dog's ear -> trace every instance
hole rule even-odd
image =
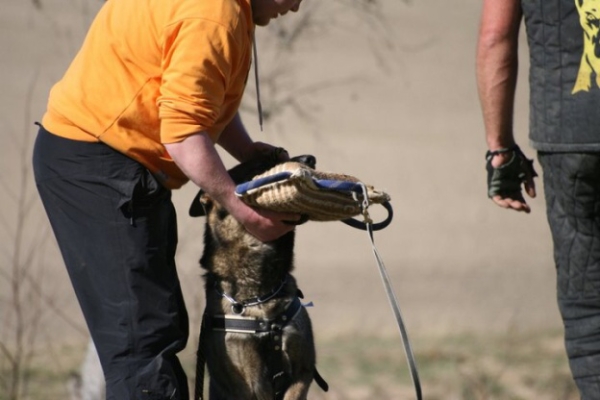
[[[206,216],[209,209],[212,205],[212,199],[201,189],[196,195],[193,200],[190,206],[189,211],[189,216],[194,217]]]
[[[293,161],[301,163],[313,169],[316,169],[316,157],[312,155],[299,155],[301,156],[296,156],[291,158],[291,161]]]

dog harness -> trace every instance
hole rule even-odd
[[[232,303],[232,314],[222,315],[210,315],[205,312],[202,323],[197,358],[195,400],[202,400],[203,390],[204,367],[205,361],[202,348],[204,343],[202,333],[208,330],[212,330],[232,333],[253,334],[268,334],[270,345],[270,350],[268,358],[268,362],[271,373],[275,396],[274,400],[282,400],[285,393],[291,383],[289,375],[285,372],[283,358],[283,330],[298,314],[303,306],[300,299],[304,296],[299,289],[298,294],[288,305],[285,310],[273,319],[265,319],[241,316],[246,307],[262,304],[278,296],[288,279],[284,278],[280,286],[266,295],[257,297],[241,302],[237,300],[216,288],[219,294]],[[328,391],[328,384],[321,376],[315,366],[314,375],[314,380],[323,391]]]

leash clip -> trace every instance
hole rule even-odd
[[[361,204],[360,202],[361,208],[361,213],[364,219],[364,223],[368,225],[372,225],[373,221],[368,213],[368,209],[370,205],[366,186],[361,182],[359,182],[362,192],[362,196],[363,198]],[[352,192],[353,197],[355,201],[359,202],[360,201],[356,192]]]
[[[372,225],[373,224],[373,220],[371,219],[369,214],[366,208],[364,208],[362,213],[364,221],[364,223],[368,225]]]

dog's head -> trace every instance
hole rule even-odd
[[[597,2],[593,0],[574,0],[579,14],[581,26],[591,42],[596,44],[598,33],[600,29],[600,11],[597,6]]]
[[[200,190],[194,199],[189,210],[189,214],[194,217],[205,216],[206,220],[204,235],[204,251],[200,262],[203,267],[222,276],[226,276],[236,271],[235,266],[246,264],[251,260],[263,259],[267,258],[272,259],[275,264],[284,265],[291,270],[294,241],[294,231],[289,232],[273,242],[263,243],[250,234],[246,230],[237,220],[233,218],[225,208],[207,194]],[[236,185],[252,180],[256,176],[267,171],[281,162],[270,157],[265,157],[242,163],[229,170],[229,174]],[[315,169],[316,159],[310,155],[303,155],[291,159],[293,161],[302,163]]]
[[[255,177],[272,168],[281,162],[270,156],[260,157],[240,164],[227,171],[236,185],[249,181]],[[213,204],[213,200],[201,189],[192,201],[189,211],[190,216],[195,217],[206,216],[208,213],[208,208],[212,208]],[[316,166],[316,158],[311,155],[302,155],[291,158],[291,161],[302,163],[314,169]]]

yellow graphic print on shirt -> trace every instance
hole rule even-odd
[[[574,0],[578,11],[580,23],[584,33],[583,37],[584,43],[580,66],[576,81],[572,93],[574,94],[580,91],[589,91],[592,87],[592,78],[594,78],[595,88],[600,88],[600,41],[599,37],[600,23],[600,0]]]

